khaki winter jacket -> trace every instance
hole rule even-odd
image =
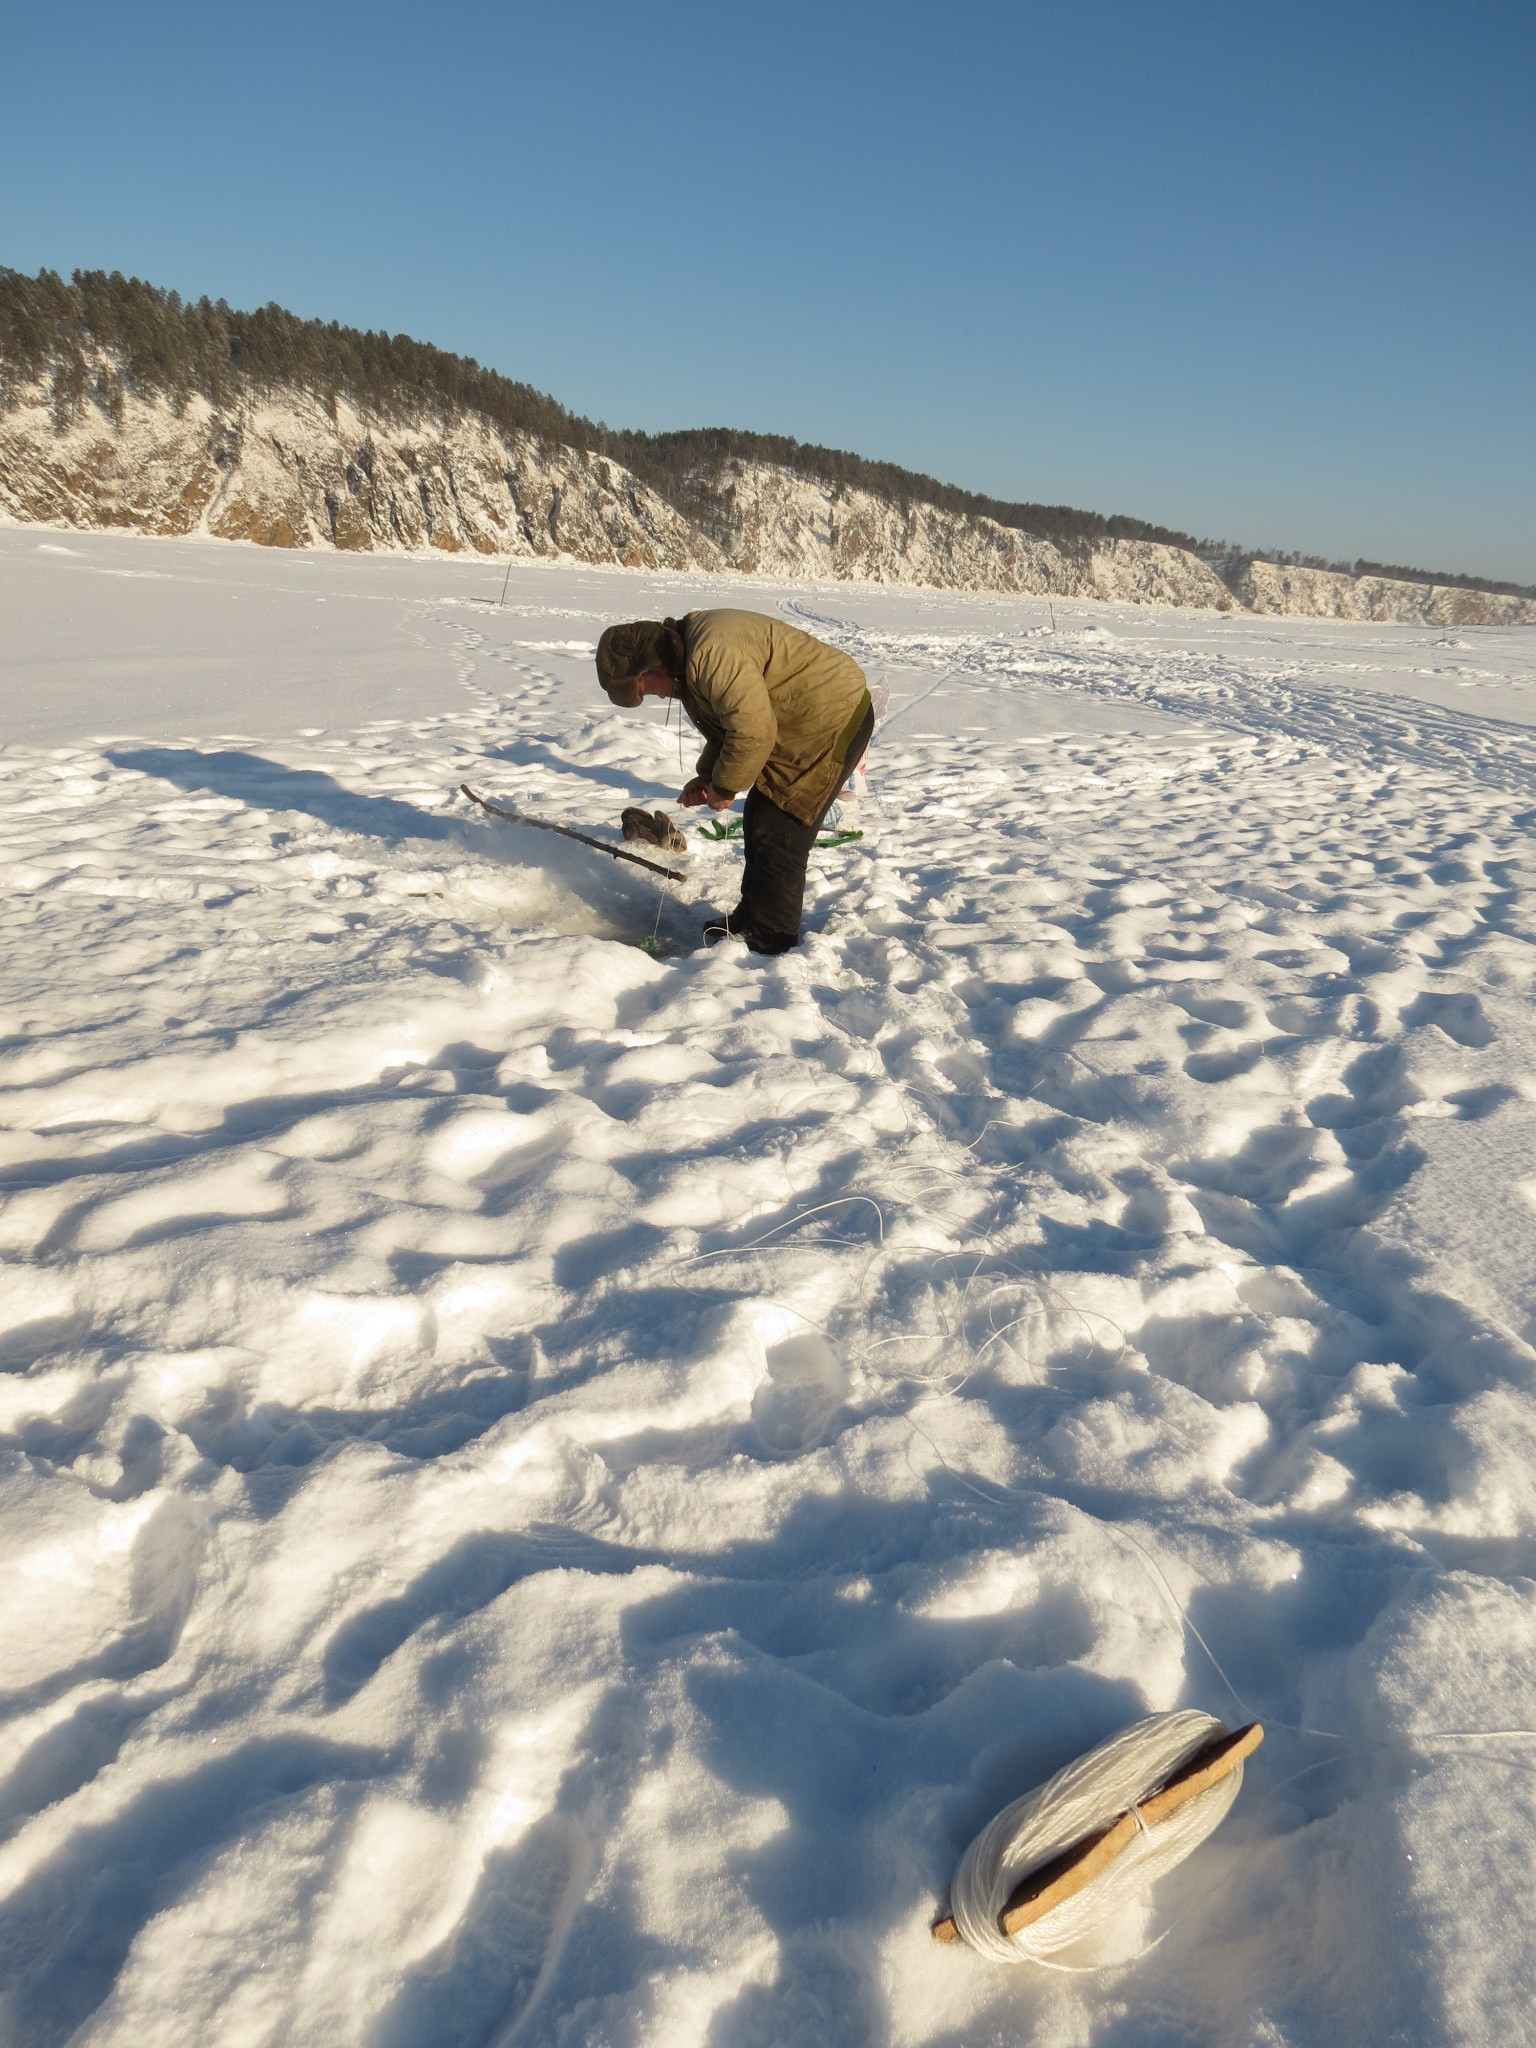
[[[696,768],[720,794],[733,796],[756,785],[779,807],[809,826],[817,822],[845,778],[845,756],[870,701],[863,672],[850,656],[775,618],[742,610],[691,611],[681,622],[685,653],[681,702],[706,741]]]

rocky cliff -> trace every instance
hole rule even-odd
[[[1312,569],[1254,560],[1234,585],[1245,607],[1257,613],[1366,621],[1447,625],[1536,623],[1536,604],[1526,598],[1451,585],[1411,582],[1371,575],[1355,577],[1336,571]]]
[[[179,405],[117,386],[109,409],[89,395],[66,422],[44,381],[22,387],[0,419],[0,517],[57,526],[213,536],[285,547],[462,552],[650,568],[746,571],[783,581],[840,580],[1303,615],[1440,623],[1536,623],[1536,602],[1489,593],[1251,563],[1231,589],[1198,554],[1134,539],[1062,544],[925,503],[898,504],[861,490],[836,490],[788,469],[737,461],[698,483],[690,519],[610,458],[497,430],[476,412],[416,426],[365,419],[341,398],[332,406],[290,387],[217,408],[195,393]]]

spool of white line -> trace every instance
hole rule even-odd
[[[1212,1832],[1230,1808],[1243,1782],[1242,1756],[1230,1741],[1214,1780],[1176,1799],[1162,1789],[1198,1763],[1203,1753],[1219,1754],[1225,1726],[1206,1713],[1188,1710],[1149,1717],[1115,1735],[1000,1812],[966,1849],[951,1889],[954,1928],[969,1947],[1003,1962],[1041,1960],[1081,1941],[1188,1856]],[[1003,1913],[1021,1882],[1059,1859],[1093,1873],[1074,1886],[1070,1876],[1053,1888],[1066,1894],[1012,1934],[1003,1931]],[[1097,1837],[1105,1837],[1097,1853],[1108,1857],[1096,1869],[1092,1851],[1072,1856]],[[1263,1736],[1255,1729],[1242,1738],[1249,1749]],[[1124,1846],[1110,1835],[1118,1823]]]

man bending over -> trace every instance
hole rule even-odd
[[[754,953],[779,954],[798,943],[808,856],[827,811],[862,758],[874,726],[873,708],[863,672],[848,655],[773,617],[744,611],[692,611],[680,620],[640,621],[611,626],[600,637],[596,658],[599,682],[615,705],[636,709],[646,697],[677,698],[705,741],[694,776],[679,795],[683,805],[725,810],[746,790],[744,821],[745,862],[740,903],[727,917],[704,926],[707,943],[738,935]]]

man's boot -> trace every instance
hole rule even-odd
[[[743,905],[739,904],[727,918],[710,920],[703,928],[704,944],[713,946],[728,938],[740,938],[752,952],[763,955],[778,955],[796,946],[799,941],[798,934],[778,933],[756,925]]]

